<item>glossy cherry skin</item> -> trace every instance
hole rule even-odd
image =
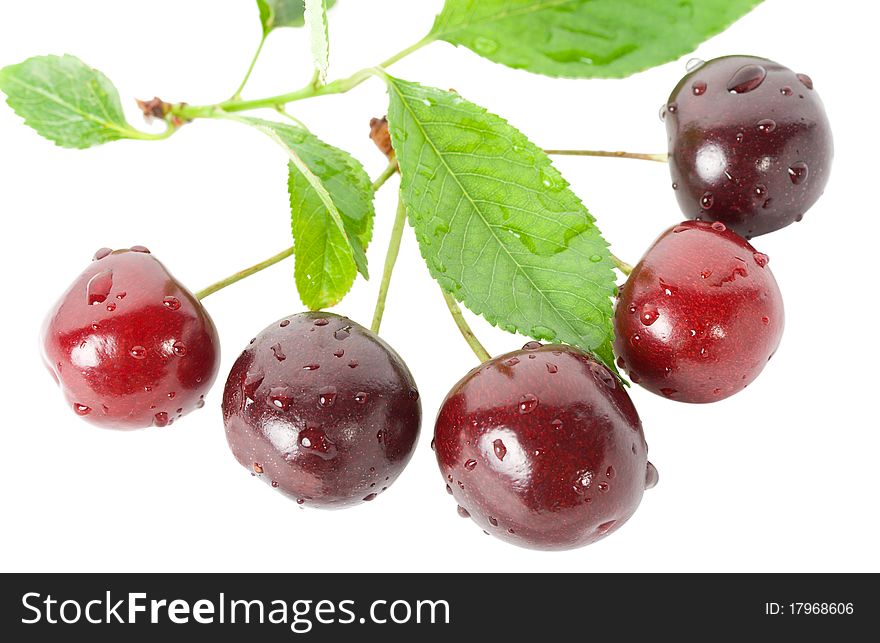
[[[403,360],[374,333],[344,317],[325,312],[296,314],[270,325],[253,340],[236,361],[227,380],[223,400],[223,413],[228,443],[237,461],[254,475],[302,505],[323,508],[344,508],[373,500],[396,480],[410,459],[420,431],[421,409],[417,387]]]
[[[718,222],[687,221],[666,231],[657,239],[634,269],[621,290],[615,313],[615,349],[620,367],[628,372],[632,381],[655,393],[679,401],[701,403],[718,401],[741,391],[758,376],[779,345],[784,326],[784,311],[781,293],[769,267],[767,256],[757,252],[748,242]]]
[[[470,518],[484,531],[518,546],[549,550],[570,549],[589,544],[618,529],[635,512],[645,488],[657,483],[656,469],[647,462],[647,448],[638,414],[624,389],[606,367],[572,346],[529,343],[521,350],[497,357],[472,370],[452,388],[442,405],[435,425],[434,450],[449,492],[459,504],[459,514]]]
[[[720,222],[746,238],[768,233],[798,221],[823,193],[829,176],[833,154],[831,129],[822,103],[810,78],[769,60],[747,56],[728,56],[706,62],[685,75],[673,91],[663,112],[669,140],[669,162],[674,190],[681,208],[687,217]]]
[[[220,356],[219,338],[212,320],[200,302],[145,248],[137,246],[130,250],[99,250],[93,261],[73,283],[49,313],[42,332],[43,356],[72,409],[84,419],[105,428],[130,429],[169,425],[186,413],[204,406],[204,399],[218,372]]]

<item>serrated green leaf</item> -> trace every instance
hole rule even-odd
[[[317,79],[321,84],[326,81],[329,64],[329,40],[327,16],[327,8],[324,0],[305,0],[305,12],[304,16],[306,23],[309,27],[311,50]]]
[[[721,31],[758,4],[761,0],[447,0],[430,33],[435,38],[466,47],[483,57],[514,68],[556,77],[623,77],[675,59],[694,49],[700,42]]]
[[[0,69],[0,89],[6,94],[8,105],[42,136],[62,147],[80,149],[120,139],[152,139],[158,136],[138,131],[129,125],[125,119],[117,90],[104,74],[89,67],[76,57],[66,55],[34,57],[19,63]]]
[[[269,135],[288,151],[290,164],[288,182],[295,249],[295,278],[299,294],[304,304],[312,310],[330,307],[339,302],[350,289],[358,272],[368,278],[365,250],[371,238],[374,213],[371,181],[360,163],[347,153],[322,141],[304,129],[280,123],[244,117],[242,120]]]
[[[611,299],[615,286],[610,254],[591,216],[543,151],[507,122],[452,93],[387,76],[390,98],[388,115],[391,137],[401,166],[401,193],[429,270],[442,287],[473,311],[507,331],[524,333],[535,338],[569,343],[593,352],[613,369]]]
[[[300,27],[305,24],[304,9],[304,0],[257,0],[260,18],[264,34],[268,35],[273,29],[281,27]],[[336,0],[326,0],[326,8],[330,8],[335,4]]]

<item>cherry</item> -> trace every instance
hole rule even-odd
[[[144,247],[136,246],[128,250],[100,249],[92,262],[73,283],[50,312],[41,334],[44,358],[72,409],[86,420],[107,428],[126,429],[171,425],[176,418],[204,405],[204,398],[217,375],[220,357],[219,338],[211,318],[197,299]]]
[[[644,489],[656,484],[656,470],[647,460],[647,449],[639,417],[624,389],[608,369],[576,347],[529,342],[521,349],[493,359],[472,370],[453,387],[443,403],[436,422],[434,448],[448,491],[459,504],[459,514],[472,519],[486,532],[514,544],[535,549],[568,549],[590,544],[621,527],[636,510]]]
[[[718,222],[687,221],[666,231],[656,240],[633,270],[621,291],[615,313],[616,338],[614,345],[620,368],[627,370],[631,380],[653,392],[678,401],[701,403],[717,401],[741,391],[756,378],[779,345],[784,325],[783,301],[778,286],[767,264],[768,257],[758,252],[745,240]]]
[[[223,413],[228,443],[236,459],[249,471],[300,504],[323,508],[342,508],[372,500],[391,485],[409,461],[420,431],[421,407],[415,381],[401,358],[377,335],[346,318],[324,312],[297,314],[274,323],[254,338],[235,363],[226,382],[223,400]]]
[[[771,232],[799,220],[823,193],[828,179],[833,155],[832,135],[823,105],[810,78],[769,60],[748,56],[729,56],[712,60],[697,67],[684,76],[672,92],[663,112],[669,139],[669,164],[674,188],[681,210],[689,217],[721,222],[747,238]]]

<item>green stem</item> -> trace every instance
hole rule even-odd
[[[154,141],[163,140],[168,138],[176,132],[180,128],[168,123],[164,131],[158,133],[144,132],[140,130],[130,128],[118,130],[126,137],[135,140]]]
[[[634,268],[629,264],[623,261],[616,256],[611,254],[612,261],[617,269],[625,275],[629,276]]]
[[[255,274],[295,254],[293,246],[259,263],[240,271],[197,292],[195,296],[200,300],[230,285]],[[397,169],[397,164],[394,160],[373,183],[372,186],[374,191],[378,190]]]
[[[406,209],[402,199],[399,199],[397,210],[386,255],[383,273],[371,327],[373,332],[378,334],[385,308],[386,301],[391,278],[399,252],[402,236],[406,221]]]
[[[381,186],[385,184],[389,178],[395,174],[398,170],[398,163],[396,159],[392,159],[388,165],[372,184],[372,188],[375,193]]]
[[[281,115],[291,121],[306,132],[310,131],[306,125],[299,119],[286,111],[284,107],[279,105],[280,106],[276,106],[276,111]]]
[[[600,157],[623,158],[645,160],[659,162],[668,162],[668,158],[667,154],[634,153],[629,152],[617,151],[581,150],[555,149],[557,150],[544,150],[547,155],[570,156],[585,156]]]
[[[235,273],[226,278],[211,285],[195,293],[196,298],[200,300],[230,285],[259,272],[293,255],[295,249],[291,247],[265,260],[250,267]]]
[[[374,67],[369,67],[360,70],[346,78],[339,79],[323,85],[317,86],[311,83],[296,91],[255,100],[229,100],[213,105],[197,106],[182,104],[175,105],[172,109],[172,113],[185,120],[216,116],[218,108],[224,112],[236,112],[264,108],[273,108],[303,99],[326,95],[346,93],[359,85],[376,72]],[[432,37],[427,37],[402,50],[376,66],[384,69],[433,41]]]
[[[474,353],[481,362],[485,362],[491,360],[491,356],[479,341],[467,323],[462,314],[461,310],[453,296],[444,290],[441,289],[448,308],[460,332]]]
[[[261,38],[260,42],[243,79],[233,95],[228,101],[236,101],[240,100],[240,96],[248,81],[254,69],[262,50],[266,40],[267,35],[265,32]]]

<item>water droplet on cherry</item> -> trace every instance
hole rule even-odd
[[[292,400],[292,396],[290,388],[285,386],[275,387],[270,389],[268,397],[270,403],[275,407],[281,410],[286,411],[290,407]]]
[[[792,164],[788,169],[789,176],[793,184],[797,185],[802,183],[808,178],[809,172],[808,166],[805,162],[799,161]]]
[[[88,305],[94,305],[105,302],[108,297],[112,288],[113,282],[113,273],[109,270],[105,270],[93,276],[89,281],[86,288],[87,299]]]
[[[299,433],[298,440],[300,446],[308,451],[324,460],[329,460],[334,458],[337,454],[337,447],[327,436],[323,431],[317,428],[306,428]]]
[[[757,122],[756,127],[759,132],[766,133],[770,133],[774,131],[777,126],[776,122],[772,119],[762,119]]]
[[[702,196],[700,200],[700,204],[702,208],[706,210],[711,209],[714,204],[714,195],[710,192],[705,192]]]
[[[642,308],[640,319],[645,326],[650,326],[659,318],[659,312],[657,307],[651,304],[645,304]]]
[[[335,402],[337,394],[336,388],[332,386],[327,386],[319,391],[318,402],[319,406],[323,408],[331,407]]]
[[[522,414],[527,414],[532,412],[538,405],[538,398],[534,394],[528,393],[521,397],[518,405],[519,413]]]
[[[659,480],[659,474],[655,466],[651,462],[647,462],[646,468],[645,489],[650,489],[656,486]]]
[[[766,69],[760,65],[751,64],[744,66],[737,70],[728,82],[727,89],[730,93],[741,94],[750,92],[758,88],[763,82],[767,74]]]

